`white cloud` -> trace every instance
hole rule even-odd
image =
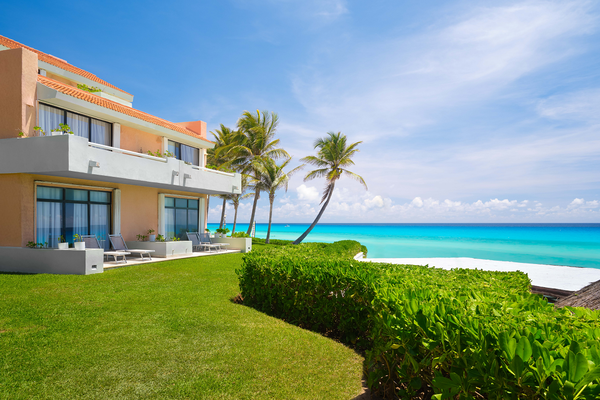
[[[589,123],[593,123],[600,122],[600,88],[587,89],[569,93],[551,96],[539,102],[538,107],[538,111],[542,116],[554,119],[566,119],[577,120]]]
[[[317,189],[313,186],[307,187],[307,186],[303,184],[296,188],[296,190],[298,195],[298,199],[303,201],[310,202],[316,202],[320,200],[320,195]]]

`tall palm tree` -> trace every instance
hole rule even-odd
[[[325,210],[330,200],[337,180],[343,175],[347,176],[358,181],[367,189],[367,185],[362,177],[346,169],[347,166],[353,165],[352,156],[359,151],[357,147],[362,141],[347,145],[347,137],[341,133],[327,132],[328,137],[317,139],[314,144],[314,148],[318,150],[316,156],[308,156],[300,160],[302,161],[317,166],[318,169],[311,171],[305,176],[304,181],[311,180],[315,178],[325,177],[327,182],[321,202],[323,205],[316,218],[309,228],[297,239],[292,244],[299,244],[307,236],[318,222]]]
[[[222,124],[220,124],[220,128],[211,133],[215,140],[215,144],[214,148],[208,150],[207,153],[208,157],[207,164],[215,167],[219,170],[229,171],[227,167],[230,160],[229,156],[227,154],[227,149],[236,143],[238,136],[237,132],[230,129]],[[227,201],[230,200],[232,195],[220,195],[217,196],[223,200],[220,224],[219,228],[223,228]]]
[[[256,166],[256,169],[259,174],[257,179],[252,182],[254,188],[259,187],[261,191],[267,192],[269,195],[270,208],[269,215],[268,229],[265,243],[269,245],[272,219],[272,215],[273,207],[276,191],[284,187],[287,193],[289,179],[305,165],[301,165],[286,173],[284,170],[290,162],[292,158],[287,158],[281,165],[277,165],[275,161],[271,159],[264,160]]]
[[[250,175],[252,178],[257,179],[259,175],[256,169],[262,160],[269,159],[290,158],[289,154],[284,150],[276,146],[279,144],[279,139],[274,139],[279,120],[277,114],[273,112],[263,111],[257,110],[255,114],[248,111],[244,111],[237,124],[238,130],[234,144],[228,146],[226,155],[231,158],[228,164],[242,173]],[[250,234],[254,220],[257,204],[261,190],[259,185],[254,191],[254,201],[247,233]]]

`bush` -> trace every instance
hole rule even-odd
[[[270,246],[259,252],[246,254],[238,274],[244,303],[294,324],[323,333],[365,351],[369,385],[373,391],[387,397],[415,398],[420,396],[447,399],[493,398],[498,399],[557,399],[596,398],[600,393],[600,333],[599,312],[576,308],[556,309],[541,297],[529,293],[530,282],[525,274],[458,269],[450,271],[418,266],[363,263],[350,259],[360,250],[360,244],[351,240],[331,244],[311,243],[294,246]]]
[[[242,231],[240,231],[232,234],[231,237],[244,238],[250,238],[251,236]]]

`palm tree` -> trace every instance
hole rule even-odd
[[[220,123],[220,128],[211,133],[215,140],[215,146],[207,151],[208,159],[207,165],[213,166],[219,170],[228,170],[227,166],[230,159],[227,154],[227,149],[235,144],[238,136],[236,131],[234,131]],[[223,227],[224,222],[226,205],[228,200],[230,200],[232,195],[218,195],[223,200],[220,224],[219,228]]]
[[[237,215],[240,202],[243,199],[250,197],[251,194],[245,194],[248,184],[248,176],[242,173],[241,178],[241,194],[235,194],[231,196],[230,201],[233,206],[235,211],[234,216],[232,232],[232,236],[235,233],[236,229]]]
[[[317,139],[314,144],[314,148],[318,149],[317,156],[308,156],[300,160],[316,166],[320,168],[312,171],[305,176],[304,181],[311,180],[315,178],[326,177],[327,183],[321,202],[323,205],[316,218],[309,228],[297,239],[292,244],[299,244],[307,236],[318,222],[326,208],[330,200],[337,180],[343,175],[347,176],[358,181],[367,189],[367,185],[362,177],[346,169],[347,166],[353,165],[352,156],[359,151],[357,147],[362,141],[347,145],[347,137],[341,133],[327,132],[328,137]]]
[[[287,192],[289,180],[296,172],[305,165],[301,165],[286,173],[283,169],[290,163],[291,158],[284,161],[281,165],[277,165],[275,161],[271,159],[266,159],[256,166],[256,169],[259,174],[257,180],[254,180],[252,184],[254,188],[259,188],[260,190],[268,193],[270,205],[268,228],[265,244],[269,244],[272,218],[273,205],[276,191],[284,187]]]
[[[264,160],[269,159],[290,158],[289,154],[284,150],[276,146],[279,144],[279,139],[274,139],[278,123],[278,117],[276,113],[256,110],[256,115],[245,110],[237,124],[238,130],[234,144],[228,146],[226,155],[231,158],[228,164],[242,173],[250,175],[254,179],[258,180],[259,175],[256,169],[259,164]],[[259,185],[254,192],[254,201],[247,233],[250,234],[254,220],[257,204],[261,190]]]

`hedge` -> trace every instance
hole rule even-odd
[[[364,351],[368,385],[374,392],[387,398],[482,399],[591,399],[600,397],[600,312],[579,308],[556,309],[540,296],[529,293],[530,282],[525,274],[458,269],[450,271],[418,266],[356,262],[350,257],[360,250],[359,242],[345,241],[332,244],[314,243],[291,246],[271,246],[245,255],[242,266],[238,271],[241,293],[245,304],[302,327],[320,332]]]

